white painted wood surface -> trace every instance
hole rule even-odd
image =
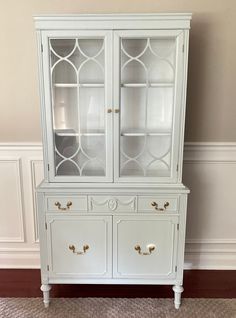
[[[68,216],[65,214],[58,216],[47,216],[46,220],[48,228],[47,234],[48,238],[48,247],[49,273],[49,277],[66,277],[75,276],[78,278],[88,277],[86,278],[110,278],[112,273],[111,259],[112,247],[112,229],[111,216]],[[75,248],[73,252],[72,246]]]
[[[113,276],[117,278],[136,278],[157,279],[176,278],[176,263],[178,240],[178,227],[177,225],[179,221],[177,216],[141,216],[139,215],[134,217],[125,215],[127,216],[117,216],[113,217],[114,248],[113,263],[114,272]],[[141,248],[140,253],[135,249],[137,245]],[[153,252],[148,250],[150,246],[154,248]]]

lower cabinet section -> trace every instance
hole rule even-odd
[[[178,242],[178,216],[164,216],[143,215],[97,216],[93,215],[87,216],[73,216],[47,215],[47,231],[49,274],[50,277],[105,278],[113,278],[165,279],[172,279],[176,277],[176,261]]]
[[[114,241],[113,268],[113,276],[117,278],[173,278],[176,276],[176,262],[178,238],[178,217],[163,217],[150,217],[143,216],[133,217],[127,216],[117,217],[115,216],[113,221]]]
[[[48,216],[47,220],[48,234],[47,240],[48,244],[49,274],[51,276],[63,276],[90,277],[112,277],[112,264],[111,260],[112,256],[112,235],[111,231],[112,227],[112,216],[82,216],[76,217],[52,216]]]

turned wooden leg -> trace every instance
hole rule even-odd
[[[48,308],[49,307],[50,299],[49,295],[51,288],[51,286],[47,284],[42,284],[40,290],[41,288],[41,290],[43,293],[43,301],[45,308]]]
[[[179,309],[179,308],[181,304],[181,294],[184,290],[184,288],[183,287],[179,285],[175,285],[174,287],[173,285],[174,296],[174,300],[175,308],[178,309]]]

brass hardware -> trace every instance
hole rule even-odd
[[[107,108],[107,113],[111,113],[112,111],[112,109],[110,107],[108,110]]]
[[[167,210],[165,209],[169,206],[169,202],[165,202],[164,207],[163,208],[159,208],[157,203],[154,201],[152,203],[151,201],[151,206],[152,204],[153,208],[154,206],[157,211],[162,211]]]
[[[78,251],[77,253],[75,246],[73,245],[69,245],[69,249],[72,250],[73,253],[77,255],[84,255],[89,248],[89,244],[88,246],[87,244],[83,246],[83,251]]]
[[[115,113],[119,113],[121,111],[119,109],[115,109]]]
[[[142,252],[141,249],[140,245],[136,245],[134,248],[138,253],[139,254],[143,256],[150,255],[151,255],[151,254],[155,249],[156,248],[154,244],[148,244],[146,247],[148,248],[148,252]]]
[[[70,206],[72,206],[72,202],[70,201],[67,202],[66,207],[61,207],[61,203],[57,201],[56,203],[55,201],[55,206],[57,206],[58,210],[65,211],[70,209]]]

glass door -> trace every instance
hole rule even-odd
[[[176,180],[177,161],[178,153],[179,123],[181,103],[182,71],[181,73],[183,59],[182,50],[183,38],[179,31],[138,31],[120,31],[115,33],[115,82],[114,97],[117,107],[115,117],[115,143],[116,147],[115,164],[115,179],[121,181],[172,182]]]
[[[67,31],[64,37],[61,32],[54,32],[46,36],[48,57],[49,69],[48,79],[44,82],[49,83],[48,92],[48,105],[49,103],[52,111],[47,112],[46,116],[52,116],[47,120],[48,125],[49,147],[48,151],[51,161],[49,164],[49,173],[51,181],[67,181],[71,182],[75,181],[84,182],[111,181],[112,175],[112,157],[111,153],[112,127],[111,128],[112,120],[110,113],[106,111],[111,107],[111,81],[110,77],[111,61],[110,57],[111,53],[111,47],[110,33],[101,31],[79,31],[77,34]]]

